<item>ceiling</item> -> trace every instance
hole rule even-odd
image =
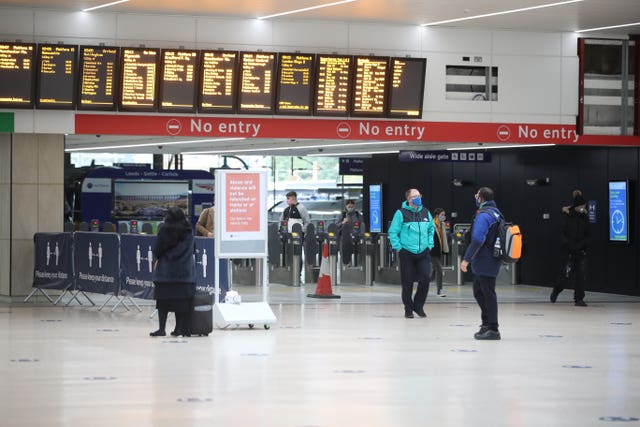
[[[561,0],[358,0],[350,3],[274,18],[284,20],[359,22],[375,22],[403,25],[413,25],[541,5]],[[505,15],[468,20],[444,25],[461,28],[508,29],[538,32],[571,32],[576,30],[632,23],[639,25],[607,30],[606,35],[617,35],[640,34],[640,0],[585,0],[579,2],[553,7]],[[291,10],[304,8],[326,3],[331,0],[132,0],[102,10],[106,12],[164,14],[198,16],[220,16],[242,18],[255,18]],[[137,144],[150,144],[137,147],[108,148],[103,151],[113,152],[176,153],[190,151],[229,150],[229,141],[180,144],[170,144],[177,139],[137,137],[68,135],[67,148],[92,146],[96,147]],[[335,141],[310,141],[283,139],[267,140],[247,140],[233,141],[233,146],[241,156],[243,150],[256,154],[306,155],[319,153],[318,144],[335,144]],[[0,7],[25,7],[52,10],[76,11],[106,3],[110,0],[12,0],[0,2]],[[405,143],[386,146],[383,149],[425,149],[424,143]],[[371,151],[371,146],[354,146],[349,144],[342,152]],[[432,144],[428,149],[442,149],[452,145]],[[337,152],[341,150],[327,147],[326,152]],[[274,151],[256,151],[273,146]],[[589,35],[598,35],[597,31]]]

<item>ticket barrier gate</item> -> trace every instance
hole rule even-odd
[[[263,272],[262,268],[263,262],[263,258],[250,259],[246,258],[244,259],[234,259],[230,264],[231,273],[230,276],[232,285],[254,285],[258,287],[262,286],[262,280]]]
[[[348,223],[342,226],[340,244],[341,263],[340,272],[340,284],[356,284],[373,285],[373,266],[375,254],[375,244],[373,238],[370,233],[363,233],[358,222],[352,224]]]
[[[332,284],[337,284],[337,263],[339,247],[339,229],[337,224],[333,223],[327,227],[326,241],[328,244],[329,259],[330,275]]]
[[[401,284],[401,280],[399,262],[397,252],[391,247],[387,233],[378,233],[378,261],[375,280],[379,283],[396,284]]]
[[[304,238],[303,246],[304,248],[304,262],[305,266],[304,273],[304,283],[317,283],[320,268],[322,259],[322,248],[327,236],[325,229],[325,225],[324,221],[317,221],[317,227],[312,223],[308,224]]]
[[[268,226],[268,242],[269,262],[270,266],[269,273],[269,281],[271,282],[294,286],[300,286],[300,281],[302,249],[302,227],[299,223],[293,225],[291,232],[288,231],[288,226],[287,221],[281,221],[280,224],[273,223]]]

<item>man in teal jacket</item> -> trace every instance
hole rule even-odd
[[[413,318],[414,311],[421,317],[426,317],[424,306],[428,294],[430,271],[430,250],[434,244],[434,234],[435,230],[431,214],[422,204],[422,198],[420,192],[416,189],[410,189],[405,192],[406,199],[401,208],[396,211],[388,231],[389,238],[391,245],[399,254],[402,287],[402,301],[404,305],[406,318]],[[414,298],[412,298],[414,281],[419,282]]]

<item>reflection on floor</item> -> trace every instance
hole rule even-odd
[[[157,328],[151,301],[142,305],[143,312],[83,306],[53,307],[40,296],[28,304],[17,303],[0,305],[0,426],[319,426],[589,426],[640,425],[640,298],[587,293],[588,308],[573,307],[571,291],[565,291],[555,305],[548,302],[549,289],[523,286],[500,286],[499,291],[502,341],[474,341],[473,336],[479,325],[479,312],[468,286],[446,286],[447,298],[437,298],[432,289],[426,308],[428,318],[404,319],[398,286],[334,286],[341,300],[321,300],[306,298],[316,285],[296,288],[271,284],[268,298],[279,322],[269,330],[243,325],[215,331],[207,338],[150,338],[147,333]],[[237,287],[244,301],[259,300],[261,288]]]

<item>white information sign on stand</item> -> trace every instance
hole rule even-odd
[[[265,171],[218,170],[215,173],[215,193],[216,205],[214,223],[215,235],[215,248],[216,266],[219,258],[262,258],[263,273],[262,302],[227,303],[219,304],[219,272],[216,268],[215,281],[215,303],[213,311],[214,324],[221,328],[231,325],[249,324],[251,328],[255,324],[262,324],[266,329],[277,320],[267,301],[268,290],[267,269],[267,176]]]

